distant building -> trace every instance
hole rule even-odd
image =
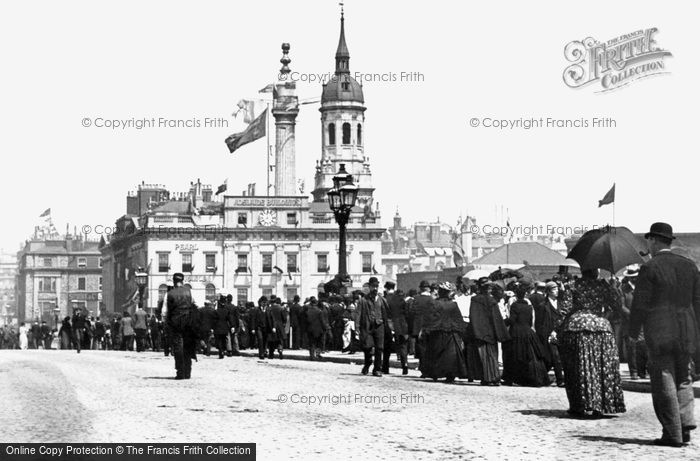
[[[13,253],[9,253],[0,249],[0,325],[15,323],[17,318],[16,286],[17,268],[17,255]]]
[[[382,264],[385,277],[392,280],[397,280],[397,274],[409,272],[438,271],[449,268],[460,267],[468,262],[471,251],[472,237],[468,224],[473,221],[469,217],[464,223],[460,222],[454,227],[442,222],[416,222],[411,228],[402,226],[402,219],[397,209],[394,219],[393,226],[387,229],[382,238]]]
[[[66,235],[60,238],[55,236],[50,239],[32,239],[27,241],[17,257],[18,263],[17,291],[18,295],[17,315],[19,322],[30,322],[36,320],[44,320],[53,327],[57,317],[59,321],[63,316],[71,315],[74,309],[81,308],[91,315],[100,315],[100,309],[102,276],[101,257],[97,242],[84,240],[81,236]]]

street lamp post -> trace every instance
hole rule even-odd
[[[359,188],[353,182],[353,177],[345,169],[345,164],[341,163],[339,171],[333,178],[334,187],[327,193],[329,205],[334,214],[335,219],[339,227],[339,264],[338,275],[341,280],[346,281],[348,277],[347,268],[346,230],[352,208],[355,206]]]
[[[139,293],[139,308],[143,308],[143,296],[144,290],[148,282],[148,273],[146,273],[144,269],[140,267],[135,274],[135,280],[138,287]]]

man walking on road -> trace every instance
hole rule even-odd
[[[75,310],[71,320],[73,336],[74,338],[74,344],[77,350],[77,353],[80,353],[85,334],[85,324],[86,320],[84,314],[82,310],[78,308]]]
[[[134,323],[133,327],[135,334],[136,340],[137,352],[141,352],[145,351],[146,347],[146,340],[148,327],[147,320],[147,314],[140,304],[134,313],[133,318]]]
[[[368,374],[369,368],[373,363],[373,376],[382,377],[381,371],[384,343],[385,328],[389,325],[389,330],[393,329],[389,324],[387,312],[388,308],[386,300],[378,293],[379,283],[377,277],[371,277],[368,282],[369,293],[359,301],[359,318],[360,344],[364,351],[365,358],[362,373],[364,375]]]
[[[679,447],[690,441],[690,431],[696,428],[694,417],[694,394],[690,372],[691,358],[700,346],[700,275],[694,262],[670,251],[673,235],[672,228],[669,224],[658,222],[653,224],[646,235],[652,259],[641,267],[634,294],[630,316],[630,338],[637,338],[643,326],[648,351],[652,398],[655,413],[663,428],[662,437],[653,441],[657,445]]]
[[[192,359],[196,357],[196,350],[197,332],[200,327],[199,322],[199,314],[196,306],[193,302],[189,287],[183,286],[184,276],[181,272],[173,275],[174,288],[167,294],[166,306],[167,312],[167,322],[171,336],[172,349],[175,360],[176,375],[175,379],[190,379]]]

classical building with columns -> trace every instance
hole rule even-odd
[[[272,114],[275,125],[275,170],[274,195],[257,197],[251,190],[241,195],[228,195],[218,198],[211,193],[211,187],[198,181],[185,193],[175,194],[160,186],[143,184],[127,198],[127,213],[118,220],[112,236],[102,242],[101,249],[105,266],[103,294],[108,311],[119,312],[136,291],[134,275],[139,266],[147,271],[146,307],[154,308],[165,293],[174,273],[182,271],[198,306],[222,293],[231,294],[236,302],[257,301],[260,296],[274,294],[284,299],[317,295],[319,286],[330,280],[337,271],[339,260],[339,230],[327,201],[327,193],[333,186],[332,178],[344,167],[359,187],[357,206],[352,210],[347,229],[347,268],[354,287],[360,287],[370,276],[381,273],[381,237],[385,230],[381,227],[380,214],[374,203],[371,170],[364,143],[364,98],[361,85],[351,77],[343,16],[335,59],[335,78],[323,87],[320,110],[323,136],[320,160],[317,162],[312,196],[299,195],[296,182],[295,138],[296,120],[299,109],[295,83],[285,78],[290,72],[289,44],[283,44],[281,79],[275,86]]]

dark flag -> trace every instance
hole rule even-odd
[[[227,189],[227,180],[225,180],[223,184],[219,185],[215,194],[215,195],[219,195],[221,193],[225,192]]]
[[[225,141],[231,153],[244,145],[264,137],[266,133],[266,125],[267,109],[265,109],[258,117],[254,119],[246,129],[242,132],[233,134],[227,138]]]
[[[608,204],[613,203],[615,199],[615,184],[613,184],[612,188],[606,193],[602,200],[599,200],[599,207],[601,207]]]
[[[49,209],[48,207],[43,213],[38,216],[41,217],[45,217],[49,215],[50,215],[51,211],[50,207]]]

